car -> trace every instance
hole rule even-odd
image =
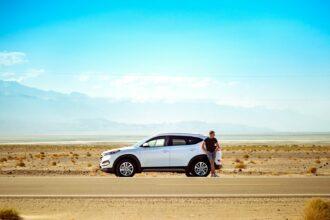
[[[209,175],[210,171],[210,164],[206,154],[201,148],[202,141],[207,137],[199,134],[171,133],[164,133],[149,137],[131,146],[106,151],[101,154],[100,163],[100,169],[105,172],[109,173],[113,173],[117,176],[122,177],[132,177],[135,173],[139,173],[149,171],[184,172],[188,177],[205,177]],[[217,150],[217,154],[215,162],[216,170],[221,166],[221,152]]]

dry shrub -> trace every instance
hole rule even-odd
[[[91,157],[92,156],[90,152],[87,152],[86,156],[89,157]]]
[[[256,162],[252,160],[248,163],[252,164],[256,164]]]
[[[317,172],[317,168],[313,167],[312,167],[308,169],[308,173],[312,174],[316,174]]]
[[[56,166],[57,164],[54,160],[52,163],[52,166]]]
[[[42,151],[41,153],[34,156],[37,158],[38,158],[42,160],[45,158],[45,155]],[[43,154],[42,155],[42,153],[43,153]]]
[[[21,218],[16,210],[11,208],[0,208],[0,219],[7,220],[20,220]]]
[[[241,163],[237,163],[235,166],[235,168],[240,169],[246,169],[246,164],[245,166],[244,162],[239,162]]]
[[[318,158],[315,162],[315,163],[320,164],[321,162]]]
[[[25,163],[22,161],[20,161],[16,163],[16,166],[23,167],[25,167]]]
[[[240,163],[242,161],[240,159],[236,158],[235,161],[236,163]]]
[[[307,220],[329,220],[330,218],[330,203],[328,200],[327,202],[320,199],[312,199],[306,203],[304,211],[304,219]]]
[[[86,166],[91,167],[93,165],[90,163]]]
[[[0,162],[6,162],[7,160],[7,158],[2,158],[1,157]]]
[[[244,159],[248,159],[249,157],[248,153],[247,155],[246,153],[243,157]]]

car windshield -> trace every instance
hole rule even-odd
[[[132,146],[136,147],[140,146],[148,140],[152,138],[153,137],[155,136],[149,136],[145,138],[140,141],[139,141]]]

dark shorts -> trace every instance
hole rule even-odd
[[[207,151],[206,150],[206,154],[209,160],[211,160],[215,161],[216,155],[216,151],[211,152]]]

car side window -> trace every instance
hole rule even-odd
[[[203,139],[196,137],[188,137],[188,143],[189,145],[193,145],[203,141]]]
[[[174,146],[187,145],[186,139],[182,137],[173,137],[172,140],[172,146]]]
[[[171,136],[169,142],[170,145],[173,146],[189,145],[193,145],[198,143],[202,141],[203,139],[197,137],[185,136]]]
[[[160,137],[162,138],[156,138],[148,141],[143,145],[145,145],[149,147],[160,147],[165,146],[165,137]]]

